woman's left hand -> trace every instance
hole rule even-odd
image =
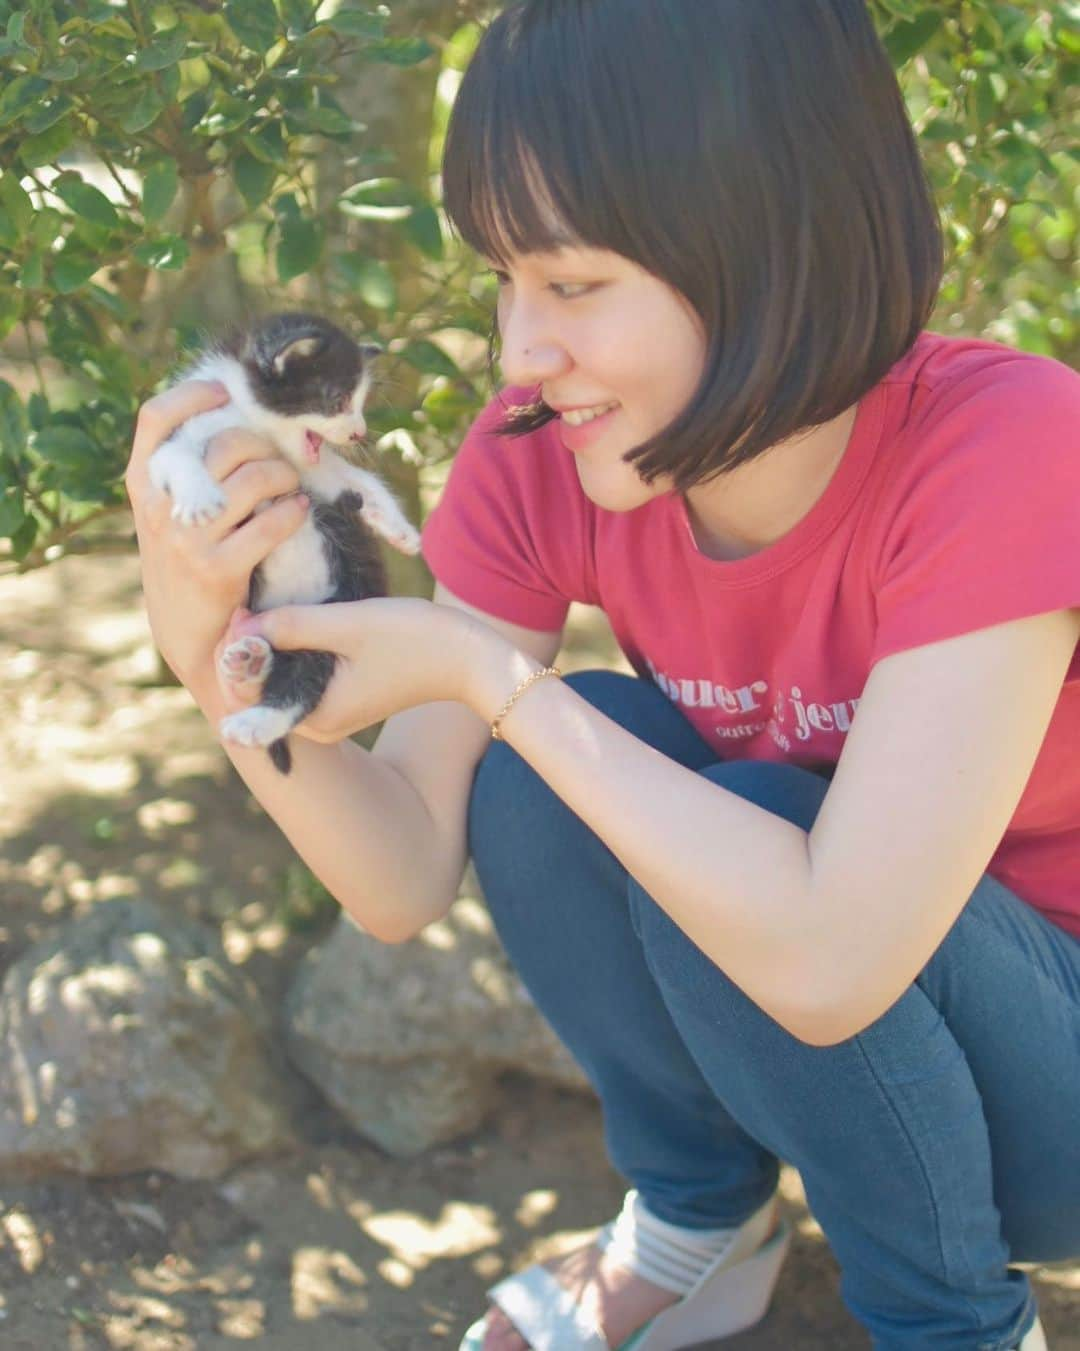
[[[253,615],[237,610],[216,655],[237,638],[249,635],[263,636],[274,649],[332,651],[338,658],[335,673],[319,705],[294,731],[319,743],[335,743],[408,708],[432,701],[468,700],[470,668],[485,642],[500,642],[494,631],[462,611],[417,598],[373,598],[355,602],[283,607]],[[258,686],[229,687],[221,684],[232,707],[258,701]]]

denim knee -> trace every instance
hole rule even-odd
[[[588,702],[644,742],[695,771],[707,765],[716,756],[672,703],[651,682],[618,672],[600,669],[570,673],[564,682]],[[543,836],[545,821],[552,810],[563,813],[569,811],[539,775],[505,742],[491,742],[479,763],[470,795],[468,824],[470,844],[489,829],[501,832],[513,828],[514,819],[527,822],[531,815],[535,835]]]
[[[678,926],[635,879],[630,878],[629,891],[632,923],[657,977],[674,982],[685,992],[695,989],[714,1000],[724,988],[740,1004],[750,1004],[746,997]],[[711,764],[699,772],[701,776],[808,831],[816,818],[830,784],[825,777],[797,766],[773,762],[742,760]]]

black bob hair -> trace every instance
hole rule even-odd
[[[703,378],[687,406],[668,427],[624,456],[646,482],[667,473],[678,492],[727,472],[789,438],[830,420],[857,402],[910,347],[928,321],[941,283],[943,251],[941,227],[896,78],[863,0],[519,0],[488,25],[463,79],[449,125],[443,168],[444,199],[449,219],[466,243],[495,261],[571,243],[622,254],[683,294],[702,320],[707,345]],[[557,416],[543,401],[510,409],[497,431],[521,436]]]

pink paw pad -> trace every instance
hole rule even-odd
[[[257,636],[248,636],[232,642],[222,653],[219,662],[219,668],[224,678],[233,683],[260,682],[266,679],[272,659],[272,649],[266,640]]]

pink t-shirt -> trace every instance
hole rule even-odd
[[[423,553],[436,577],[456,596],[493,616],[537,630],[559,630],[572,600],[600,606],[633,669],[658,685],[723,759],[760,759],[817,767],[836,765],[871,668],[892,653],[1033,614],[1080,606],[1080,378],[1060,363],[993,344],[926,334],[861,401],[849,446],[822,496],[796,526],[772,545],[736,561],[712,561],[696,547],[682,496],[666,494],[630,512],[610,512],[588,501],[555,422],[522,439],[497,438],[489,432],[503,411],[497,399],[480,416],[456,457],[445,492],[423,532]],[[1053,921],[1080,937],[1080,656],[1078,649],[1022,800],[988,868],[991,874]],[[527,390],[507,390],[507,402],[526,402]]]

